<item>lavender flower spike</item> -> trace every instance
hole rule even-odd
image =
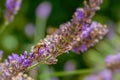
[[[5,62],[0,64],[0,70],[1,68],[0,73],[0,79],[7,80],[15,80],[11,78],[13,78],[14,77],[15,79],[18,74],[19,76],[19,73],[23,73],[29,66],[31,66],[32,63],[35,59],[34,53],[27,54],[27,51],[25,51],[23,55],[20,55],[20,56],[16,54],[11,54],[13,55],[9,56],[7,60],[5,60]]]
[[[83,9],[79,8],[77,10],[73,16],[73,18],[68,22],[61,25],[60,24],[60,28],[52,35],[48,35],[45,39],[40,41],[37,45],[33,46],[31,50],[31,53],[27,54],[26,50],[23,55],[11,54],[13,55],[9,56],[7,60],[5,60],[5,62],[0,64],[0,79],[2,78],[5,80],[10,80],[21,72],[21,73],[26,71],[25,70],[29,69],[29,68],[35,60],[36,61],[41,62],[47,64],[54,64],[58,61],[57,60],[56,58],[60,55],[71,50],[73,50],[74,47],[79,47],[78,44],[80,44],[80,47],[81,51],[85,51],[92,45],[93,45],[107,33],[107,29],[106,26],[102,25],[99,23],[95,24],[92,26],[90,25],[93,25],[93,21],[92,23],[91,19],[95,13],[101,3],[100,0],[92,0],[94,1],[89,5],[86,3],[84,8]],[[83,36],[83,33],[87,34],[86,38],[85,36],[81,37],[82,34]],[[94,8],[93,6],[94,4]]]
[[[21,4],[21,1],[23,0],[6,0],[5,8],[6,6],[5,15],[4,16],[6,21],[9,22],[13,21],[14,16],[15,16],[20,8]]]
[[[101,2],[100,0],[95,0],[89,5],[86,3],[84,8],[78,8],[74,14],[72,20],[68,22],[61,25],[60,24],[60,29],[57,30],[53,35],[49,35],[43,40],[42,40],[36,45],[31,49],[32,52],[36,54],[38,58],[37,57],[38,62],[44,61],[44,63],[49,64],[55,64],[57,60],[56,58],[63,53],[67,52],[74,49],[75,50],[78,52],[79,52],[79,50],[83,52],[87,50],[89,47],[94,46],[94,44],[98,42],[107,32],[108,31],[106,25],[103,25],[94,21],[92,23],[91,19],[95,13],[98,9],[95,7],[100,7],[98,6],[102,3]],[[93,4],[94,6],[94,7],[92,6]]]

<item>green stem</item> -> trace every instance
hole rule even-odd
[[[35,64],[27,68],[28,72],[30,70],[43,63],[51,57],[50,55],[49,57],[48,57],[42,61]]]
[[[4,26],[1,26],[0,33],[1,34],[6,28],[8,24],[8,22],[6,22],[2,25]]]
[[[58,77],[59,75],[59,77],[62,76],[74,75],[79,74],[83,74],[90,73],[95,69],[83,69],[85,70],[80,70],[72,71],[68,71],[56,72],[49,74],[44,74],[40,76],[42,77],[53,76],[51,77],[56,76]]]
[[[44,62],[39,62],[27,68],[27,72],[28,71],[30,70],[43,63]]]

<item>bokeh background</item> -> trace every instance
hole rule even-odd
[[[22,3],[21,7],[18,13],[15,17],[13,22],[11,22],[0,36],[0,50],[4,50],[3,61],[9,55],[13,53],[21,54],[26,50],[29,52],[32,45],[34,45],[37,43],[38,39],[43,39],[47,34],[51,34],[58,28],[60,24],[64,23],[70,20],[77,7],[83,7],[83,0],[33,0],[23,0]],[[93,72],[98,71],[105,68],[104,59],[108,54],[115,54],[119,52],[120,50],[120,4],[120,0],[104,0],[103,4],[101,6],[101,10],[97,11],[97,12],[93,19],[103,24],[107,24],[108,26],[109,31],[105,38],[93,47],[88,50],[87,52],[79,54],[79,55],[73,52],[67,53],[58,57],[59,60],[57,64],[53,65],[41,65],[27,73],[37,80],[83,80],[83,78]],[[50,13],[46,16],[40,16],[36,14],[38,7],[44,2],[45,2],[52,4],[47,7],[51,7]],[[4,21],[3,17],[5,10],[5,0],[0,0],[0,27],[1,27]],[[34,34],[39,33],[36,38]],[[37,28],[38,32],[36,32],[35,28],[36,30]],[[71,71],[72,72],[67,72],[67,71]]]

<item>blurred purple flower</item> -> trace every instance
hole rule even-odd
[[[112,72],[109,70],[102,70],[104,71],[100,71],[99,73],[88,76],[83,80],[112,80]]]
[[[33,24],[31,23],[29,24],[27,24],[25,28],[25,32],[27,36],[32,37],[33,36],[35,32],[35,28]]]
[[[113,70],[111,71],[116,71],[120,69],[120,53],[119,53],[115,55],[108,55],[105,59],[105,63],[108,69]]]
[[[112,61],[113,57],[113,55],[108,55],[105,59],[105,63],[110,63]]]
[[[67,71],[74,71],[76,69],[76,65],[74,61],[69,61],[65,63],[64,70]]]
[[[9,11],[14,13],[15,15],[19,9],[21,5],[21,0],[7,0],[6,3],[6,7]]]
[[[51,11],[51,4],[48,2],[44,2],[42,3],[37,7],[36,12],[37,17],[46,18],[48,17]]]
[[[84,79],[85,80],[99,80],[97,76],[93,75],[91,76],[89,76]]]
[[[100,72],[99,75],[102,79],[103,80],[112,80],[112,72],[109,70],[104,70]]]
[[[3,51],[1,49],[0,51],[0,60],[1,60],[3,55]]]
[[[13,20],[14,16],[14,14],[15,16],[20,8],[21,4],[21,0],[6,0],[6,5],[5,3],[6,8],[5,15],[5,19],[9,22],[11,22]]]
[[[59,78],[57,77],[53,77],[52,80],[59,80]]]
[[[115,27],[116,26],[114,22],[110,21],[109,23],[108,21],[109,31],[107,35],[107,38],[110,39],[111,39],[115,36],[116,32]]]

